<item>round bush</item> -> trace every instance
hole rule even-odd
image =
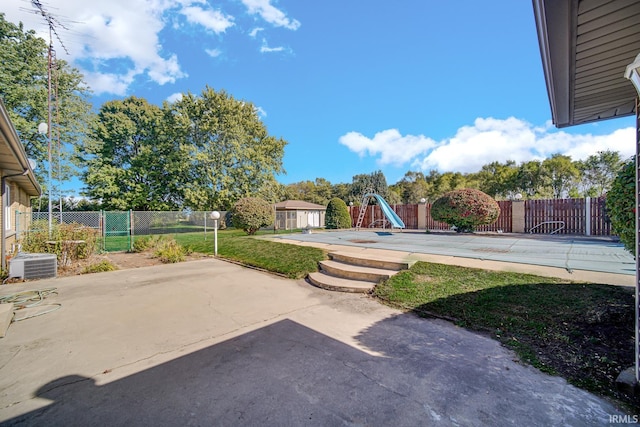
[[[234,227],[244,230],[248,235],[253,235],[262,227],[270,225],[274,223],[274,213],[273,206],[260,198],[248,197],[237,201],[233,208],[233,212],[232,219]]]
[[[434,220],[446,223],[451,226],[455,226],[458,232],[473,232],[477,226],[490,224],[496,221],[500,214],[500,209],[498,204],[495,200],[485,193],[479,190],[473,189],[461,189],[448,192],[443,195],[434,202],[431,208],[431,215]]]
[[[613,182],[611,188],[606,196],[606,206],[607,214],[611,221],[613,230],[619,237],[625,248],[635,256],[635,240],[636,238],[635,227],[635,162],[633,158],[624,165]]]
[[[325,228],[330,229],[336,229],[351,228],[352,223],[348,208],[345,202],[339,198],[332,198],[327,206],[325,220]]]

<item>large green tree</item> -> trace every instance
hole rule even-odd
[[[518,171],[515,161],[510,160],[504,163],[501,163],[497,161],[484,165],[477,175],[480,186],[480,190],[494,198],[508,198],[514,195],[518,191],[515,191],[516,184],[515,183]]]
[[[184,205],[194,209],[230,209],[239,198],[254,196],[272,202],[276,201],[283,195],[283,187],[276,181],[275,176],[284,172],[282,163],[286,141],[269,135],[266,127],[259,117],[257,110],[252,103],[237,100],[223,91],[216,91],[207,86],[199,96],[188,93],[179,101],[166,107],[171,111],[169,126],[172,130],[171,136],[179,145],[185,161],[181,166],[182,182],[181,188]]]
[[[285,199],[294,200],[301,200],[321,205],[326,205],[332,197],[333,193],[333,189],[331,183],[327,180],[323,178],[316,178],[315,181],[307,180],[289,184],[285,186]]]
[[[590,156],[583,161],[576,163],[581,173],[582,183],[584,196],[597,197],[604,195],[610,189],[612,184],[623,164],[619,152],[610,150],[606,150]]]
[[[519,165],[514,180],[514,186],[516,191],[519,192],[528,198],[533,198],[540,194],[544,189],[544,182],[545,180],[543,176],[542,162],[538,160],[531,160],[533,161],[524,162]]]
[[[366,193],[375,193],[381,195],[383,198],[388,199],[389,195],[388,187],[386,179],[382,171],[379,170],[370,174],[359,174],[352,177],[351,196],[354,200],[360,201]]]
[[[573,191],[576,187],[579,179],[580,173],[576,164],[572,161],[570,156],[559,154],[554,154],[549,158],[545,159],[542,163],[543,176],[547,185],[550,189],[554,198],[561,198],[571,196]]]
[[[180,195],[177,191],[182,156],[178,146],[167,134],[165,123],[165,114],[162,109],[149,103],[144,99],[132,96],[123,100],[109,101],[101,107],[94,127],[93,138],[83,144],[83,152],[87,159],[88,165],[84,178],[87,194],[94,199],[101,200],[105,209],[116,209],[153,210],[174,209],[181,206]]]
[[[285,141],[269,136],[253,105],[207,87],[200,96],[186,93],[180,101],[157,107],[140,98],[131,97],[121,101],[109,101],[101,107],[94,129],[92,141],[84,145],[84,151],[89,159],[85,180],[88,195],[101,200],[107,209],[128,209],[153,210],[191,208],[197,210],[219,209],[228,211],[240,197],[257,197],[272,202],[281,200],[285,187],[275,181],[275,175],[284,172],[282,165]]]
[[[433,184],[427,182],[423,173],[421,172],[416,172],[408,171],[400,181],[395,184],[390,186],[390,189],[399,194],[401,203],[408,204],[415,204],[419,203],[421,199],[425,198],[426,199],[432,191]]]
[[[48,122],[49,77],[48,68],[48,43],[41,38],[37,37],[34,31],[26,31],[21,23],[17,25],[7,21],[4,14],[0,13],[0,94],[12,121],[29,157],[38,161],[39,166],[36,172],[45,188],[48,168],[49,142],[45,136],[38,134],[38,124]],[[90,92],[79,71],[69,65],[65,60],[52,60],[51,73],[51,133],[52,173],[56,181],[65,180],[75,172],[74,165],[82,165],[82,158],[76,155],[74,148],[84,139],[93,116],[88,99]]]

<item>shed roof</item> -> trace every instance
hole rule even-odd
[[[312,203],[304,201],[296,200],[289,200],[281,202],[275,204],[276,210],[326,210],[325,206]]]
[[[25,151],[13,125],[10,120],[8,113],[1,99],[0,100],[0,169],[4,176],[11,175],[20,174],[26,170],[28,174],[24,175],[11,176],[11,179],[16,182],[30,196],[37,196],[41,194],[41,189],[30,165]]]
[[[558,128],[631,115],[634,114],[636,92],[631,82],[624,77],[626,66],[633,62],[640,49],[640,0],[532,0],[548,95],[551,106],[553,122]]]

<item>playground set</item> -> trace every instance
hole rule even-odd
[[[372,197],[376,200],[386,218],[389,222],[392,228],[397,228],[404,229],[405,225],[401,218],[393,210],[383,197],[371,191],[365,193],[362,199],[359,213],[355,228],[359,230],[365,217],[367,208],[369,204],[369,201]]]

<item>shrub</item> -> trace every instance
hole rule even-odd
[[[636,237],[635,228],[635,217],[636,213],[635,208],[635,161],[631,158],[622,168],[613,182],[611,188],[606,197],[606,205],[607,213],[611,221],[613,230],[619,237],[625,248],[635,256],[635,241]]]
[[[274,215],[273,206],[260,198],[248,197],[241,199],[234,205],[232,218],[234,227],[244,230],[247,234],[252,235],[256,233],[260,228],[274,223]]]
[[[176,242],[172,237],[171,239],[167,239],[159,240],[157,245],[154,251],[154,256],[160,259],[161,262],[166,263],[175,263],[184,261],[186,256],[188,252],[185,248]]]
[[[443,195],[434,202],[431,208],[431,215],[434,220],[446,223],[451,226],[455,226],[458,232],[473,232],[477,226],[494,223],[500,214],[500,208],[496,201],[484,192],[473,189],[460,189],[448,192]]]
[[[139,253],[151,249],[155,249],[164,238],[160,234],[155,236],[150,236],[136,237],[134,241],[133,248],[133,252]]]
[[[328,229],[334,229],[351,228],[352,222],[347,205],[341,198],[332,198],[327,206],[325,220],[325,227]]]
[[[114,271],[118,269],[117,267],[108,260],[104,260],[100,262],[86,266],[82,271],[81,274],[86,274],[102,272]]]
[[[34,221],[31,225],[30,230],[25,236],[21,243],[23,251],[34,253],[51,253],[56,254],[58,261],[61,266],[66,266],[79,259],[86,259],[96,251],[97,245],[98,230],[93,229],[77,223],[63,224],[53,223],[50,236],[49,231],[48,220],[42,220],[40,221]]]

